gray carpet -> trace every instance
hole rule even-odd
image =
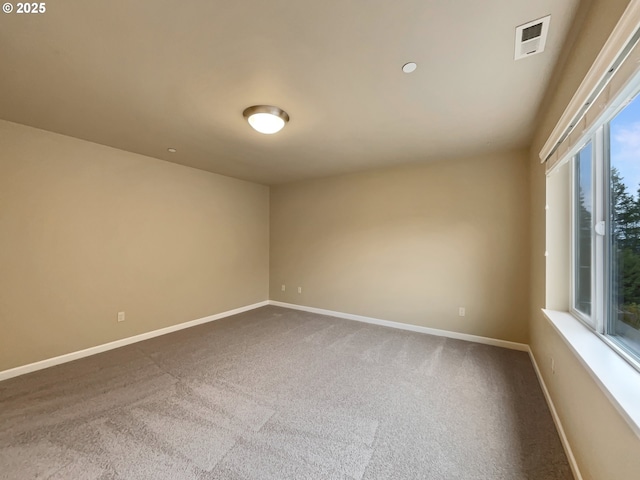
[[[527,353],[404,331],[274,307],[266,307],[0,383],[0,479],[232,479],[434,479],[549,480],[573,478]]]

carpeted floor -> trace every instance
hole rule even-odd
[[[552,480],[573,478],[527,353],[398,330],[275,307],[267,307],[0,383],[0,479],[155,479],[278,479],[415,479]]]

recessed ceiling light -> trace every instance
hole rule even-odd
[[[167,151],[171,153],[175,153],[178,151],[174,148],[168,148]]]
[[[243,115],[251,126],[253,128],[257,131],[264,134],[274,134],[281,130],[289,120],[289,115],[283,110],[278,107],[265,105],[254,105],[244,110]]]
[[[402,71],[405,73],[410,73],[414,72],[417,68],[417,64],[413,62],[409,62],[405,64],[404,64],[402,68]]]

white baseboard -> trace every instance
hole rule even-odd
[[[529,346],[525,344],[467,334],[403,323],[379,319],[317,308],[275,301],[270,300],[269,303],[271,305],[314,313],[383,326],[410,331],[422,333],[467,341],[495,346],[521,351],[529,352]]]
[[[180,330],[210,322],[268,305],[269,301],[261,302],[201,318],[126,338],[55,357],[7,370],[0,371],[0,381],[15,377],[50,367],[107,351]]]
[[[530,348],[528,350],[532,363],[540,384],[555,425],[558,432],[565,452],[575,479],[578,480],[583,480],[581,473],[571,447],[568,440],[563,427],[541,373],[534,355]]]

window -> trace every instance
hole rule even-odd
[[[640,369],[640,96],[636,96],[623,107],[610,113],[585,140],[572,159],[572,276],[571,309],[574,314],[608,342],[636,367]]]
[[[577,154],[574,163],[574,196],[575,212],[574,217],[575,223],[574,228],[575,270],[574,274],[575,284],[574,307],[582,317],[588,320],[591,316],[592,282],[592,205],[593,194],[592,175],[592,147],[590,142]]]
[[[606,332],[624,349],[640,359],[640,121],[640,96],[636,97],[609,122],[609,134],[608,201],[610,212],[610,232],[608,245],[609,273],[609,294],[606,300],[609,311]]]

